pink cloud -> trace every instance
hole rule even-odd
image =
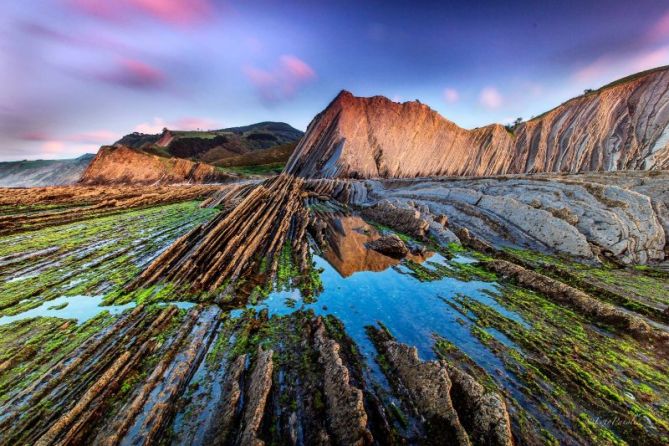
[[[143,89],[155,89],[164,87],[166,80],[166,75],[162,70],[147,63],[136,59],[125,58],[118,61],[117,65],[113,70],[106,72],[97,72],[93,77],[98,80],[112,84],[130,88]]]
[[[171,25],[191,25],[208,20],[212,17],[214,6],[211,0],[118,0],[114,1],[90,0],[69,0],[68,5],[76,12],[107,21],[125,22],[143,16]]]
[[[181,25],[187,25],[206,20],[210,16],[214,6],[207,0],[124,0],[130,5],[136,9],[164,22]]]
[[[221,126],[214,120],[208,118],[196,117],[186,117],[178,120],[173,123],[173,128],[177,129],[188,130],[194,130],[201,129],[206,130],[220,128]]]
[[[664,46],[639,52],[627,57],[622,58],[609,55],[605,55],[586,65],[577,70],[572,76],[574,80],[580,83],[593,82],[599,82],[630,74],[664,65],[669,64],[669,46]]]
[[[634,71],[641,71],[665,65],[669,62],[669,46],[665,46],[660,48],[643,53],[633,58],[631,65]]]
[[[582,82],[587,82],[602,76],[610,67],[612,63],[607,57],[601,57],[587,65],[579,69],[573,74],[573,78],[577,81]]]
[[[141,123],[134,127],[134,131],[151,134],[160,133],[165,128],[176,130],[203,130],[218,129],[222,127],[218,122],[212,119],[200,117],[185,117],[178,119],[168,121],[160,117],[155,117],[152,121]]]
[[[480,93],[479,97],[479,101],[485,108],[492,109],[497,109],[502,105],[503,99],[501,95],[498,90],[494,87],[485,87]]]
[[[286,71],[288,73],[298,80],[305,81],[315,78],[315,72],[310,66],[300,59],[294,56],[288,55],[284,55],[280,57],[280,62],[282,66]]]
[[[295,96],[299,90],[311,82],[317,77],[314,69],[305,62],[297,57],[292,55],[282,55],[279,59],[278,64],[271,69],[266,70],[251,66],[247,66],[243,70],[249,80],[257,89],[262,99],[269,102],[274,102],[289,99]]]
[[[665,14],[660,17],[650,29],[647,35],[649,40],[654,41],[662,39],[669,36],[669,10]]]
[[[28,141],[40,141],[45,143],[52,143],[57,142],[66,143],[64,142],[83,144],[107,144],[111,143],[119,138],[118,134],[109,130],[97,130],[93,131],[59,136],[52,135],[37,131],[35,132],[28,132],[21,135],[21,139]]]
[[[109,2],[97,0],[69,0],[68,6],[75,11],[101,19],[108,20],[118,20],[122,17],[121,10],[119,7],[124,2],[120,1],[116,4]]]
[[[61,153],[65,147],[65,144],[61,141],[45,141],[41,146],[44,152],[51,155]]]
[[[443,96],[444,100],[448,103],[454,103],[458,101],[460,97],[459,93],[456,89],[450,88],[446,88],[443,92]]]

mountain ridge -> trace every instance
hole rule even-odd
[[[661,169],[669,167],[669,70],[666,66],[625,77],[559,105],[536,118],[523,122],[510,132],[499,123],[469,130],[460,127],[419,101],[396,103],[382,96],[360,98],[343,89],[328,106],[312,120],[287,165],[286,172],[305,177],[347,177],[352,178],[437,176],[441,175],[476,176],[522,173]]]

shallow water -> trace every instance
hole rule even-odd
[[[101,313],[106,311],[113,315],[117,315],[122,313],[126,310],[136,306],[135,301],[120,305],[102,305],[104,295],[93,296],[75,295],[73,296],[64,296],[44,302],[39,306],[14,315],[10,315],[0,316],[0,326],[8,324],[16,321],[40,317],[49,317],[70,320],[74,319],[80,324],[92,319]],[[171,304],[183,309],[192,308],[195,304],[188,302],[166,302],[160,305],[167,305]]]
[[[67,319],[76,319],[78,323],[83,323],[93,318],[100,313],[104,311],[108,311],[113,315],[120,314],[125,310],[135,306],[135,303],[130,303],[123,305],[117,305],[102,307],[100,305],[104,299],[102,295],[95,296],[75,295],[73,296],[64,296],[44,302],[39,306],[15,315],[6,315],[0,317],[0,325],[5,325],[16,321],[38,317],[53,317]]]

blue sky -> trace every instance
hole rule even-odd
[[[381,94],[398,101],[419,99],[459,125],[469,128],[537,115],[571,97],[628,74],[669,63],[669,3],[663,0],[613,1],[425,1],[354,1],[76,0],[10,0],[0,5],[0,160],[73,157],[112,142],[130,131],[156,132],[163,128],[220,128],[267,120],[285,121],[301,129],[343,88],[362,96]]]

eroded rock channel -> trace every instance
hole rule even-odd
[[[266,181],[211,187],[186,188],[147,207],[149,192],[136,194],[137,205],[120,196],[114,213],[89,194],[70,207],[66,200],[24,203],[19,214],[6,205],[2,219],[12,224],[0,247],[0,444],[88,444],[121,445],[156,444],[343,444],[456,444],[460,445],[609,444],[664,445],[669,441],[669,297],[669,276],[656,262],[664,256],[666,208],[650,182],[630,187],[620,176],[597,178],[446,180],[307,180],[281,175]],[[526,212],[526,220],[512,220],[505,208]],[[611,225],[585,225],[614,214]],[[564,229],[561,243],[550,239]],[[59,226],[42,227],[51,218]]]

